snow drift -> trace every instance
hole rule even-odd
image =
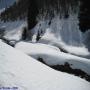
[[[15,47],[18,49],[19,49],[25,53],[35,58],[35,59],[42,58],[46,64],[50,66],[51,64],[51,66],[54,65],[62,65],[66,62],[68,62],[71,66],[71,67],[75,69],[79,69],[82,70],[90,75],[90,68],[89,70],[90,66],[90,59],[88,59],[84,58],[69,54],[70,53],[66,53],[62,52],[56,47],[44,44],[38,43],[30,43],[24,42],[21,42],[17,43]]]

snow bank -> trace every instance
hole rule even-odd
[[[46,45],[39,43],[32,43],[20,42],[18,43],[17,43],[15,47],[20,50],[29,55],[35,58],[35,59],[42,58],[46,64],[51,65],[62,65],[66,62],[68,62],[71,66],[73,69],[78,69],[82,70],[90,75],[90,59],[88,59],[80,57],[73,55],[71,55],[68,53],[61,52],[60,50],[56,49],[54,48],[56,47],[52,48],[52,46]]]
[[[65,43],[60,39],[61,40],[57,40],[57,39],[53,33],[44,33],[46,34],[42,36],[42,38],[37,42],[47,44],[58,47],[59,49],[63,49],[69,53],[74,54],[72,55],[82,56],[80,57],[90,58],[90,51],[89,53],[88,48],[86,48],[84,44],[83,44],[79,46],[77,46],[69,45]]]
[[[77,77],[67,74],[60,72],[58,72],[44,65],[32,58],[17,50],[16,50],[13,48],[7,45],[0,40],[0,87],[18,87],[19,90],[89,90],[90,88],[90,83]]]

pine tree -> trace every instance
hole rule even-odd
[[[79,22],[80,29],[84,32],[89,29],[90,29],[90,7],[89,0],[81,0],[82,3],[81,4],[80,9],[79,18],[80,24]]]

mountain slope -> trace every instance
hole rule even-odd
[[[77,90],[75,89],[82,90],[89,90],[90,86],[90,83],[89,83],[86,81],[71,75],[66,74],[61,72],[56,72],[58,71],[53,70],[37,61],[36,60],[13,48],[4,43],[0,40],[0,86],[3,87],[8,87],[13,88],[11,87],[16,87],[20,90]]]
[[[69,67],[73,69],[77,69],[82,71],[85,73],[83,73],[85,75],[82,75],[82,73],[80,73],[80,71],[79,71],[77,75],[79,74],[79,76],[83,76],[82,77],[87,79],[88,80],[90,81],[90,68],[89,70],[90,66],[90,59],[88,59],[80,57],[73,55],[69,54],[71,53],[66,53],[59,50],[59,48],[49,45],[38,43],[30,43],[24,42],[21,42],[17,43],[15,47],[20,50],[27,54],[27,55],[31,56],[36,59],[39,60],[45,64],[52,67],[52,66],[56,66],[56,64],[58,69],[59,67],[59,65],[65,65],[63,64],[68,63]],[[72,74],[76,74],[76,72],[77,70],[72,73]],[[88,79],[86,77],[87,74]],[[67,71],[68,73],[70,72],[68,71]],[[82,52],[84,52],[83,50]]]

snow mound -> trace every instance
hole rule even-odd
[[[52,46],[46,45],[39,43],[30,43],[24,42],[21,42],[17,43],[15,47],[20,50],[29,55],[35,58],[35,59],[42,58],[46,64],[51,66],[54,65],[62,65],[66,62],[68,62],[71,66],[73,69],[78,69],[82,70],[90,75],[90,68],[89,70],[90,66],[90,59],[88,59],[84,58],[69,54],[70,53],[65,53],[60,51],[60,50],[52,48]]]
[[[4,43],[0,40],[0,87],[18,87],[19,90],[89,90],[90,88],[90,83],[84,80],[74,76],[60,72],[58,72],[44,65],[32,58],[17,50]]]

